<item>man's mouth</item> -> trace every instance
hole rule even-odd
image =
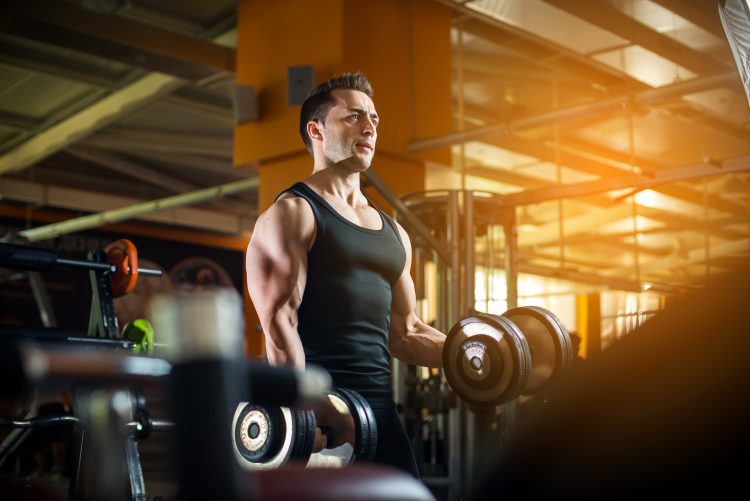
[[[365,148],[371,151],[375,150],[374,149],[374,146],[366,143],[359,143],[358,142],[357,147]]]

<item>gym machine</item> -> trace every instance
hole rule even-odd
[[[23,270],[29,277],[44,326],[30,326],[6,325],[0,326],[0,345],[5,352],[11,353],[16,347],[30,342],[53,349],[64,349],[74,346],[84,350],[93,350],[91,356],[100,356],[100,352],[124,352],[135,351],[154,352],[153,333],[127,327],[121,334],[115,312],[114,299],[132,291],[139,275],[159,277],[163,271],[138,267],[137,250],[130,240],[122,239],[111,243],[103,250],[90,251],[85,259],[73,259],[62,257],[47,249],[12,243],[0,243],[0,267]],[[62,435],[67,438],[69,493],[75,498],[81,473],[85,409],[89,406],[89,394],[81,388],[72,385],[63,396],[63,401],[47,403],[42,407],[55,409],[48,414],[38,414],[37,409],[41,404],[40,392],[34,392],[27,416],[22,419],[6,417],[0,420],[0,427],[13,429],[0,444],[0,469],[23,451],[25,441],[33,437],[33,432],[42,429],[63,430]],[[40,272],[48,272],[63,268],[83,270],[89,273],[91,288],[90,313],[87,332],[83,334],[74,333],[55,325],[55,316],[46,294]],[[124,449],[128,463],[134,497],[142,497],[143,480],[138,457],[138,441],[147,438],[154,429],[170,429],[170,423],[152,419],[147,409],[142,390],[133,388],[123,396],[129,401],[128,440]]]
[[[572,350],[567,329],[554,314],[541,308],[527,307],[517,308],[517,261],[515,208],[504,206],[499,195],[473,191],[443,190],[410,194],[394,202],[399,220],[412,236],[415,285],[418,299],[432,298],[433,326],[448,334],[443,354],[444,370],[422,370],[394,361],[394,384],[397,397],[407,411],[405,419],[425,483],[449,499],[456,499],[467,490],[502,446],[519,419],[519,394],[532,403],[542,405],[546,395],[571,361]],[[483,289],[483,295],[488,304],[495,285],[489,279],[498,268],[505,273],[506,312],[501,315],[482,314],[477,291]],[[482,268],[486,283],[475,284],[475,272]],[[420,231],[414,218],[428,230]]]

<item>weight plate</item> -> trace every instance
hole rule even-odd
[[[127,323],[122,330],[122,338],[133,342],[133,353],[153,354],[155,347],[154,341],[155,336],[153,327],[149,321],[143,318],[139,318]]]
[[[467,317],[458,322],[447,335],[443,351],[444,372],[449,383],[458,396],[473,406],[480,408],[492,407],[511,400],[517,396],[526,385],[530,367],[530,358],[529,349],[524,337],[514,323],[501,316],[481,314]]]
[[[526,395],[536,394],[544,390],[552,382],[559,377],[570,364],[573,354],[572,344],[566,327],[553,313],[544,308],[533,306],[523,306],[506,311],[502,316],[511,320],[519,329],[527,340],[531,354],[531,372],[522,393]]]
[[[135,246],[129,239],[121,239],[111,243],[105,247],[106,258],[108,262],[116,267],[115,273],[110,274],[111,289],[113,296],[117,298],[125,295],[131,292],[134,288],[138,279],[138,254]]]
[[[308,409],[300,409],[296,410],[291,410],[294,422],[294,430],[291,454],[290,455],[290,460],[299,460],[306,463],[309,459],[312,453],[315,437],[315,417],[313,411]]]
[[[288,408],[280,407],[262,407],[245,402],[241,402],[237,407],[232,424],[233,448],[235,457],[242,468],[250,470],[271,469],[277,468],[287,462],[290,456],[292,447],[293,427],[291,412]]]
[[[359,404],[359,409],[368,424],[366,427],[361,427],[368,432],[363,437],[363,442],[362,447],[363,453],[361,457],[355,459],[370,461],[374,459],[376,453],[378,441],[378,436],[377,423],[375,419],[374,414],[366,399],[357,392],[353,390],[344,390],[349,393],[352,400],[357,400]]]

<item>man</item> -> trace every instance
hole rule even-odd
[[[419,320],[415,312],[416,300],[413,282],[410,276],[411,248],[409,237],[400,225],[372,206],[360,190],[360,173],[370,167],[375,150],[379,118],[372,100],[372,88],[363,73],[355,73],[333,78],[310,92],[301,109],[300,134],[313,159],[313,174],[280,195],[276,201],[258,220],[248,247],[246,265],[249,291],[266,336],[266,351],[270,363],[304,369],[306,362],[322,366],[330,372],[335,386],[353,389],[361,394],[373,408],[378,428],[378,444],[375,461],[396,466],[418,476],[413,453],[395,407],[390,389],[390,355],[413,364],[432,367],[441,367],[445,335]]]

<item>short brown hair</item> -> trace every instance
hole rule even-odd
[[[331,78],[311,91],[306,98],[301,108],[299,128],[300,134],[305,145],[309,153],[313,155],[312,141],[307,132],[307,123],[312,120],[323,122],[328,112],[333,105],[334,101],[331,95],[331,91],[335,89],[347,89],[356,90],[364,93],[371,99],[373,94],[372,87],[366,76],[360,72],[354,73],[345,73],[339,76]]]

